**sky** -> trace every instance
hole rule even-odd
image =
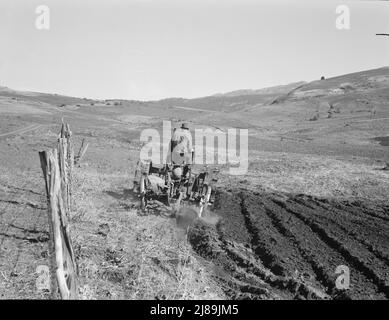
[[[311,0],[299,1],[265,0],[92,0],[0,0],[0,85],[20,90],[44,92],[99,99],[120,99],[153,100],[170,97],[192,98],[241,89],[256,89],[299,81],[307,81],[375,68],[389,66],[389,37],[374,35],[378,33],[389,33],[389,1],[345,1]],[[336,7],[344,3],[350,8],[350,29],[337,29],[335,23],[337,18]],[[36,21],[39,16],[35,11],[39,5],[46,5],[50,10],[50,30],[36,29]]]

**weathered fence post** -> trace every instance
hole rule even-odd
[[[58,142],[58,149],[52,149],[48,151],[39,152],[42,170],[45,180],[49,214],[55,250],[57,272],[56,273],[59,290],[62,299],[77,299],[77,276],[78,270],[71,242],[69,225],[71,190],[69,186],[72,180],[72,169],[74,158],[72,155],[72,149],[70,141],[70,131],[68,125],[61,128],[61,136]]]
[[[74,163],[74,151],[71,139],[72,134],[70,130],[69,125],[62,123],[62,125],[59,140],[58,138],[59,159],[61,174],[63,181],[63,195],[68,209],[67,212],[71,211],[71,200],[73,184],[72,178]]]
[[[85,137],[82,141],[82,143],[77,156],[75,158],[75,164],[79,164],[79,163],[86,152],[89,145],[89,143],[85,143]]]

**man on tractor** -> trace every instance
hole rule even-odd
[[[192,139],[190,131],[187,123],[183,123],[180,128],[176,128],[174,129],[170,144],[170,152],[171,162],[173,166],[173,177],[177,179],[184,177],[188,174],[189,167],[192,163],[193,154]]]

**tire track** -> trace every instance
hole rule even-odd
[[[37,124],[32,124],[32,125],[19,129],[9,132],[0,134],[0,138],[3,138],[12,135],[16,135],[24,133],[31,131],[36,130],[42,127],[43,127],[43,125]]]

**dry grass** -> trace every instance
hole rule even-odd
[[[138,202],[127,193],[128,183],[127,175],[120,172],[111,173],[98,171],[91,169],[78,168],[76,174],[76,180],[74,200],[77,209],[72,218],[72,235],[80,271],[80,298],[85,299],[217,299],[224,298],[223,293],[210,278],[208,271],[197,260],[188,244],[180,240],[174,219],[152,214],[143,216],[139,215],[136,206]],[[109,231],[106,236],[98,233],[99,226],[103,224],[109,225]]]
[[[380,170],[383,166],[372,162],[368,163],[362,159],[345,159],[337,157],[329,157],[287,153],[263,152],[259,152],[251,156],[250,160],[249,173],[244,177],[246,185],[253,187],[261,186],[268,189],[293,193],[301,193],[321,197],[354,198],[384,201],[388,201],[389,185],[388,175],[387,171]],[[223,182],[229,184],[228,180]]]

